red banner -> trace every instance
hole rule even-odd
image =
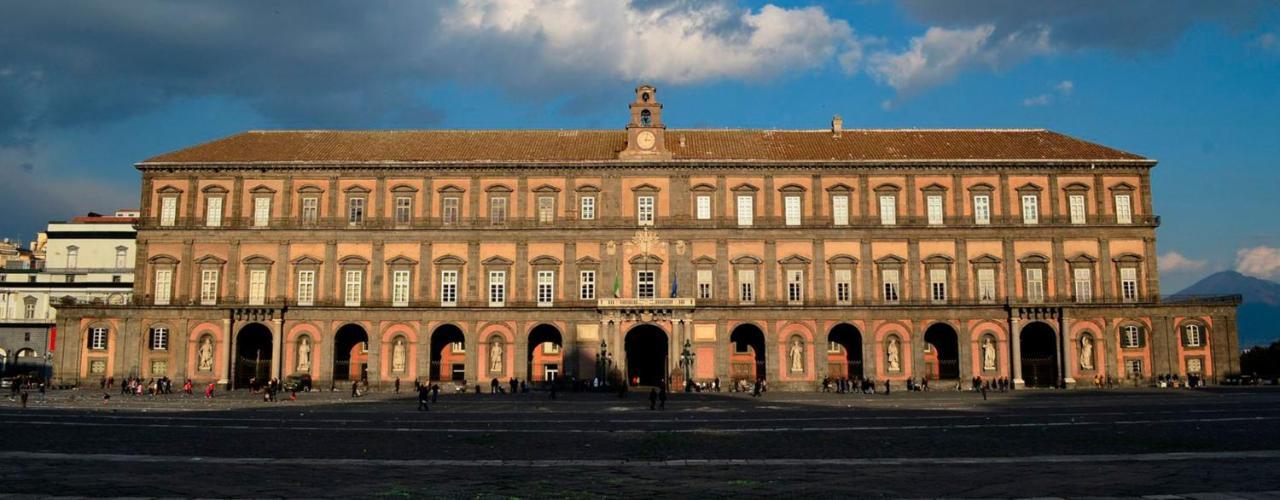
[[[49,342],[48,351],[53,353],[56,349],[57,335],[57,330],[56,326],[50,328],[49,338]]]

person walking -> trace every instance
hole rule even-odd
[[[658,398],[658,394],[657,389],[651,389],[651,392],[649,396],[650,404],[650,410],[656,410],[656,406]],[[25,391],[23,394],[24,408],[25,406]]]
[[[431,392],[430,387],[423,385],[419,387],[418,394],[418,399],[419,403],[418,408],[419,411],[429,411],[428,400],[431,396]]]
[[[753,386],[752,397],[760,397],[762,393],[762,386],[761,379],[757,378]]]
[[[885,386],[885,390],[884,395],[889,395],[891,391],[890,387],[891,383],[891,381],[889,380],[885,380],[884,384]]]
[[[28,391],[25,389],[21,389],[20,396],[21,408],[25,409],[27,406],[29,395]]]
[[[400,390],[400,386],[401,382],[399,377],[394,378],[394,394],[398,394]]]
[[[351,392],[351,396],[352,398],[359,397],[359,384],[360,383],[352,381]]]
[[[438,384],[431,384],[431,403],[436,403],[437,401],[440,388]]]
[[[984,401],[986,401],[987,400],[987,396],[988,388],[987,384],[983,383],[981,386],[981,393]]]
[[[215,383],[211,382],[206,388],[205,393],[205,399],[209,399],[213,398],[213,394],[215,387]]]
[[[663,386],[658,394],[659,408],[665,410],[665,404],[668,397],[668,393],[665,386]]]

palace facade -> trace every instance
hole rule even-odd
[[[134,293],[129,306],[84,305],[65,308],[57,318],[63,336],[54,375],[69,383],[94,383],[106,376],[167,376],[236,386],[257,379],[309,374],[322,387],[355,379],[459,381],[589,379],[610,370],[642,384],[767,379],[771,387],[813,391],[825,376],[882,380],[1010,378],[1018,385],[1088,384],[1100,374],[1118,379],[1197,374],[1211,381],[1239,368],[1234,297],[1167,300],[1160,297],[1150,176],[1156,161],[1045,130],[844,130],[839,116],[824,130],[667,130],[654,87],[640,86],[624,130],[396,131],[249,131],[137,163],[143,178]]]

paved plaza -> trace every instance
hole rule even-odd
[[[1127,497],[1148,496],[1277,498],[1280,476],[1280,390],[1215,388],[1202,390],[1023,391],[991,394],[987,402],[977,393],[944,391],[871,395],[769,393],[758,399],[745,394],[672,394],[665,410],[649,411],[647,395],[561,393],[555,401],[543,392],[514,395],[443,394],[428,412],[417,411],[414,395],[376,392],[358,399],[342,391],[299,394],[299,400],[265,403],[253,395],[220,393],[216,399],[114,396],[105,405],[98,390],[57,391],[21,410],[16,402],[0,399],[0,496],[419,497],[833,497]]]

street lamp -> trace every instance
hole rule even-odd
[[[602,385],[607,382],[607,377],[611,362],[610,355],[607,350],[608,346],[606,341],[602,339],[600,345],[599,351],[596,356],[597,360],[597,377]]]
[[[685,386],[685,392],[691,392],[693,385],[691,374],[693,365],[696,355],[691,348],[691,343],[689,339],[686,339],[681,356],[681,363],[684,370]]]

